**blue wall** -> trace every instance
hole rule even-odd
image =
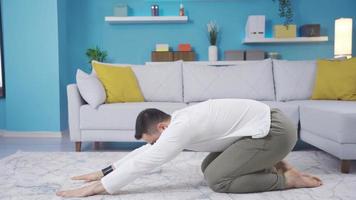
[[[60,94],[60,130],[64,130],[68,127],[67,123],[68,119],[67,105],[66,86],[70,81],[68,75],[71,74],[70,67],[68,59],[68,38],[67,19],[68,21],[67,14],[67,6],[69,5],[67,0],[58,0],[58,24],[59,30],[58,35],[59,43],[59,70],[60,86],[59,90]]]
[[[308,44],[281,44],[247,45],[242,44],[247,16],[259,14],[266,15],[269,28],[267,35],[271,35],[272,24],[279,24],[283,22],[278,16],[278,4],[270,0],[235,0],[213,1],[183,1],[187,13],[190,19],[189,24],[151,24],[111,25],[103,21],[104,17],[112,15],[113,7],[118,3],[128,3],[131,15],[150,15],[150,5],[155,1],[131,0],[122,1],[114,0],[77,0],[72,2],[67,14],[71,20],[68,24],[70,42],[71,66],[75,68],[82,66],[85,70],[87,65],[84,53],[86,48],[98,45],[109,52],[109,62],[134,63],[143,63],[150,60],[150,53],[156,43],[169,43],[175,50],[178,43],[190,42],[198,55],[198,60],[207,60],[208,41],[206,31],[206,24],[211,20],[217,21],[221,28],[221,36],[219,41],[220,59],[224,50],[235,49],[261,49],[267,51],[279,51],[284,59],[305,59],[328,58],[333,57],[334,18],[342,17],[353,17],[356,21],[356,1],[352,0],[313,0],[300,0],[294,1],[295,22],[298,26],[307,23],[320,23],[322,27],[322,34],[329,36],[329,42]],[[158,1],[163,15],[177,15],[180,1]],[[356,40],[354,40],[354,50],[356,50]]]
[[[4,43],[6,83],[5,125],[7,130],[18,131],[30,131],[34,130],[45,131],[55,131],[60,129],[59,65],[58,42],[57,0],[3,0],[2,2]]]
[[[85,53],[86,49],[97,45],[109,52],[108,62],[141,64],[150,60],[150,54],[156,43],[168,43],[175,49],[179,43],[191,43],[198,56],[198,60],[207,60],[208,40],[206,30],[206,24],[211,20],[216,21],[221,28],[221,36],[218,44],[221,58],[224,50],[237,49],[257,49],[280,52],[285,59],[305,59],[328,58],[333,57],[334,19],[341,17],[353,17],[356,21],[356,0],[295,0],[293,6],[295,23],[299,25],[307,23],[320,23],[322,27],[322,35],[329,35],[329,42],[308,44],[285,44],[243,45],[244,31],[247,16],[261,14],[267,17],[269,26],[267,35],[271,35],[272,24],[278,24],[283,22],[278,16],[278,3],[274,3],[270,0],[183,0],[186,12],[190,19],[188,24],[154,24],[110,25],[104,21],[104,17],[112,14],[113,7],[118,3],[128,3],[131,15],[150,15],[150,5],[156,1],[146,0],[9,0],[2,0],[2,6],[4,26],[4,47],[6,63],[5,67],[7,95],[5,100],[0,100],[0,129],[27,131],[45,130],[52,131],[63,130],[67,128],[67,107],[65,86],[71,82],[75,82],[75,71],[79,67],[89,72],[87,60]],[[161,15],[176,15],[181,1],[175,0],[160,0]],[[353,52],[356,53],[356,40],[355,38]]]

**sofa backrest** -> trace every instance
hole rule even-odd
[[[241,64],[237,64],[230,66],[209,66],[205,64],[183,63],[183,86],[184,102],[204,101],[209,99],[222,98],[242,98],[260,100],[275,100],[275,95],[273,82],[272,63],[272,59],[267,59],[262,61],[246,62],[241,62]]]
[[[275,84],[276,96],[277,101],[302,100],[310,99],[311,97],[314,85],[316,73],[316,61],[297,61],[277,60],[273,60],[273,71]]]
[[[142,93],[144,97],[145,101],[149,101],[151,102],[155,101],[160,102],[183,102],[183,97],[182,74],[182,62],[170,62],[168,63],[154,63],[147,65],[118,64],[104,63],[107,65],[113,67],[125,67],[130,66],[135,74]],[[94,69],[91,73],[96,76]]]
[[[182,62],[171,62],[169,63],[163,63],[153,64],[142,66],[133,66],[132,68],[136,76],[140,86],[141,90],[146,101],[183,102],[183,95],[182,72]]]

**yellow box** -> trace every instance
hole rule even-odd
[[[169,45],[167,44],[156,44],[156,51],[162,52],[165,51],[169,51]]]
[[[159,52],[165,52],[169,51],[169,48],[156,48],[156,51]]]
[[[275,25],[274,28],[274,38],[293,38],[297,37],[297,30],[296,25],[287,25],[289,26],[281,25]]]

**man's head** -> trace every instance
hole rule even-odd
[[[158,139],[163,131],[167,128],[170,122],[171,116],[168,114],[160,110],[154,108],[150,108],[144,110],[140,112],[136,119],[135,136],[136,139],[142,139],[151,144],[155,143]]]

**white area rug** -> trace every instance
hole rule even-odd
[[[311,189],[299,189],[251,194],[228,194],[216,193],[209,189],[203,179],[203,176],[200,170],[200,163],[207,153],[183,152],[176,158],[152,173],[138,179],[127,186],[122,188],[122,193],[116,196],[104,195],[86,198],[92,200],[107,200],[111,199],[120,200],[154,200],[181,200],[185,199],[195,200],[210,199],[214,200],[223,199],[264,200],[276,200],[280,199],[297,200],[307,200],[311,199],[315,200],[338,199],[356,200],[356,179],[355,164],[351,173],[346,175],[339,172],[339,161],[323,152],[315,151],[304,152],[300,151],[298,152],[292,152],[287,158],[293,165],[302,170],[320,176],[325,183],[322,187]],[[69,180],[70,176],[91,172],[105,167],[112,162],[124,156],[127,152],[83,152],[79,153],[71,152],[48,153],[18,152],[0,161],[0,199],[5,200],[9,199],[14,200],[41,200],[62,199],[55,196],[55,191],[62,189],[67,189],[82,186],[82,182]]]

